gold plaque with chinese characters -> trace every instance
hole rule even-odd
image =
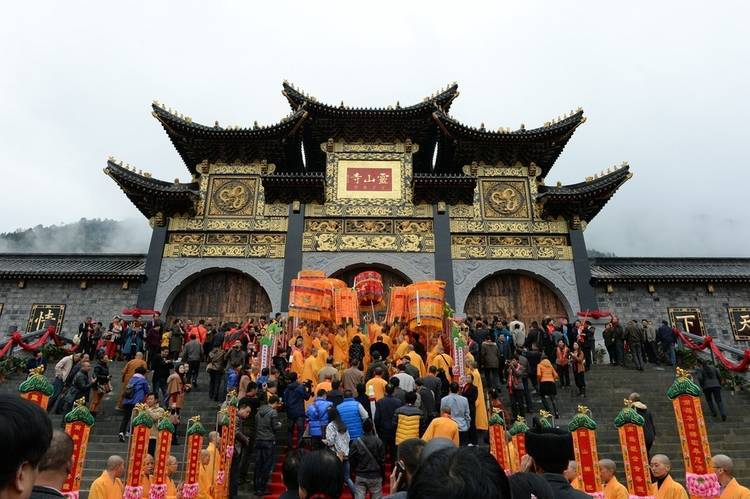
[[[696,307],[685,307],[675,308],[669,307],[668,312],[670,322],[673,327],[676,327],[682,331],[701,336],[705,335],[705,329],[700,309]]]
[[[401,190],[402,176],[402,165],[400,161],[378,160],[339,160],[337,175],[337,199],[400,199],[402,194]]]
[[[750,341],[750,307],[728,307],[727,309],[735,341]]]
[[[66,306],[65,304],[33,304],[30,313],[26,328],[26,332],[32,332],[41,330],[50,325],[61,327],[63,323]]]

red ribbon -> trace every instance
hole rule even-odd
[[[14,345],[20,346],[23,350],[30,351],[38,350],[42,346],[49,340],[51,340],[58,346],[62,345],[63,341],[58,334],[55,326],[49,326],[44,334],[33,343],[25,343],[21,333],[17,331],[12,334],[10,339],[2,349],[0,349],[0,359],[3,358]],[[65,350],[68,353],[72,353],[77,349],[77,345]]]
[[[681,331],[677,329],[675,331],[678,336],[685,346],[692,350],[704,350],[709,347],[715,356],[728,370],[735,372],[746,372],[750,364],[750,348],[744,351],[742,360],[736,364],[726,358],[721,350],[714,342],[712,336],[704,336],[702,343],[698,343],[694,342]]]

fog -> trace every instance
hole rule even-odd
[[[414,103],[455,80],[461,93],[450,112],[466,124],[530,129],[581,105],[589,121],[577,130],[546,181],[572,183],[627,160],[634,174],[586,230],[587,246],[621,255],[750,256],[750,233],[745,206],[748,186],[747,133],[750,46],[747,25],[750,5],[745,2],[437,2],[118,2],[36,2],[4,2],[0,9],[0,50],[4,62],[0,77],[0,171],[4,189],[0,232],[89,218],[144,219],[102,170],[109,154],[165,180],[189,180],[188,171],[149,109],[156,99],[201,123],[245,126],[276,122],[290,111],[279,91],[285,78],[326,103],[365,106]]]

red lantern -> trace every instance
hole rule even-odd
[[[357,274],[354,279],[354,287],[357,292],[359,301],[361,305],[374,305],[378,304],[383,300],[384,288],[381,275],[377,272],[372,271],[368,271]]]

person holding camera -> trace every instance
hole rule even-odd
[[[282,399],[288,419],[289,445],[292,448],[299,446],[303,437],[305,425],[305,401],[309,399],[312,395],[312,380],[305,380],[304,384],[300,384],[297,380],[297,373],[292,372],[288,374],[289,383],[283,393]],[[295,429],[297,433],[296,441],[293,437]]]

